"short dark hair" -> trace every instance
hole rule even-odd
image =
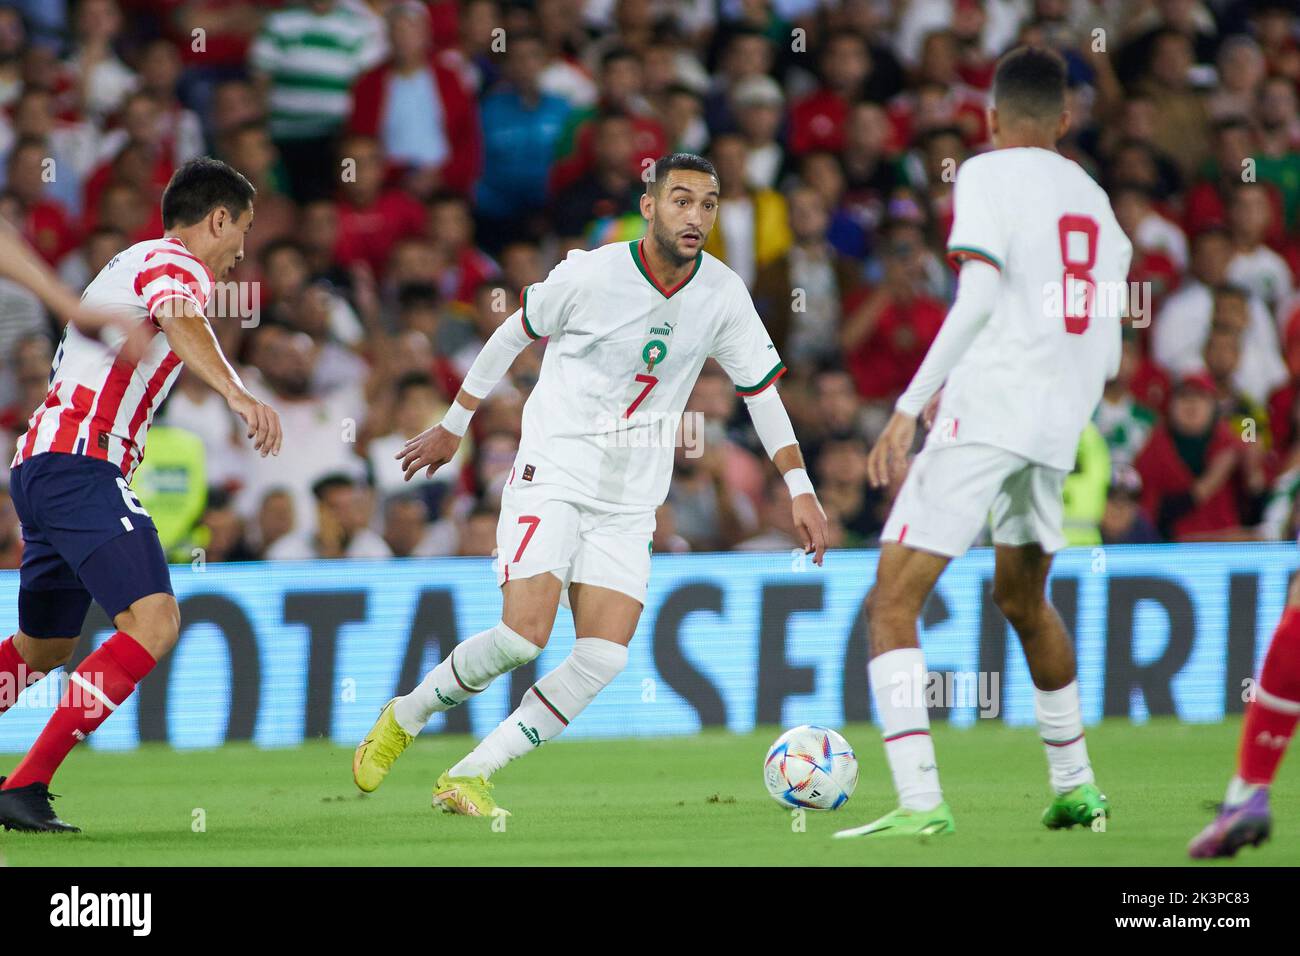
[[[313,483],[311,487],[312,492],[317,501],[322,501],[329,492],[339,488],[353,488],[358,487],[358,482],[347,474],[340,472],[332,472],[323,476]]]
[[[248,179],[223,161],[209,157],[200,157],[189,161],[175,171],[162,195],[162,218],[165,229],[192,225],[202,220],[216,208],[225,207],[236,219],[252,207],[256,191]]]
[[[290,236],[282,236],[271,240],[261,249],[259,256],[259,263],[265,268],[272,258],[284,251],[292,251],[302,258],[306,259],[306,251],[298,240]]]
[[[1242,130],[1249,132],[1253,129],[1250,120],[1239,114],[1233,114],[1220,118],[1212,123],[1212,130],[1215,138],[1221,138],[1225,133]]]
[[[1222,298],[1234,298],[1244,302],[1249,302],[1251,294],[1250,291],[1243,286],[1231,283],[1225,283],[1214,287],[1212,290],[1214,300],[1216,301]]]
[[[1191,242],[1193,246],[1207,239],[1217,238],[1227,241],[1231,241],[1231,234],[1223,222],[1216,220],[1210,222],[1192,235]]]
[[[611,64],[621,60],[631,60],[639,63],[640,59],[632,49],[624,46],[615,46],[604,53],[600,58],[600,67],[602,71],[608,68]]]
[[[403,491],[388,496],[384,503],[385,516],[394,508],[400,506],[413,504],[418,506],[424,511],[424,521],[428,520],[430,510],[428,504],[418,492],[410,491]]]
[[[413,371],[405,374],[398,379],[394,387],[395,396],[399,401],[404,400],[407,392],[414,389],[427,389],[436,391],[437,387],[432,377],[427,373],[420,371]]]
[[[1064,110],[1067,72],[1065,62],[1060,55],[1050,50],[1032,47],[1019,47],[1003,56],[997,66],[993,83],[993,98],[997,110],[1036,120],[1054,120]]]
[[[677,152],[660,157],[654,164],[653,178],[646,184],[648,192],[658,193],[660,186],[666,179],[669,173],[675,170],[687,170],[705,173],[717,180],[718,176],[716,169],[711,161],[697,154],[685,152]]]
[[[404,312],[416,308],[424,308],[428,309],[437,308],[439,301],[439,292],[433,283],[416,281],[403,283],[398,289],[397,295],[399,312]]]

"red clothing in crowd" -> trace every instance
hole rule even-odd
[[[923,296],[914,299],[909,303],[892,302],[884,308],[870,336],[861,342],[847,357],[847,367],[854,379],[860,395],[868,399],[892,399],[906,389],[946,317],[946,307],[936,300]],[[845,302],[845,314],[850,313],[862,301],[860,296],[857,301]]]
[[[53,200],[44,200],[28,207],[21,229],[23,235],[49,264],[56,265],[61,258],[78,245],[78,233],[72,220],[63,205]]]
[[[423,205],[408,193],[398,189],[385,190],[370,206],[358,207],[343,199],[336,204],[339,226],[334,255],[335,261],[346,266],[361,260],[368,263],[376,276],[383,276],[392,247],[402,239],[421,234],[424,230],[426,214]]]
[[[284,0],[153,0],[149,3],[123,5],[144,8],[152,7],[162,18],[162,24],[177,48],[186,66],[209,67],[243,67],[255,32],[206,28],[201,48],[197,49],[193,37],[187,32],[182,32],[178,23],[181,7],[188,7],[191,14],[197,14],[196,22],[222,18],[247,7],[264,14],[286,5]]]
[[[549,189],[554,196],[580,180],[595,168],[595,145],[594,140],[596,124],[593,117],[581,122],[574,134],[573,152],[556,159],[549,174]],[[648,160],[652,163],[668,151],[667,138],[660,124],[653,118],[633,115],[629,117],[633,128],[633,154],[630,158],[630,170],[639,182]]]
[[[949,89],[943,101],[944,122],[961,130],[967,146],[973,148],[987,141],[989,134],[985,109],[987,95],[969,87],[955,86]],[[893,137],[889,149],[893,151],[902,151],[915,142],[919,134],[916,121],[919,108],[919,98],[916,93],[906,92],[892,99],[885,109],[893,130]]]
[[[841,95],[823,87],[795,102],[790,111],[790,151],[796,156],[819,150],[842,151],[845,145],[844,130],[849,110],[849,104]]]
[[[1140,404],[1163,414],[1172,390],[1172,384],[1168,375],[1155,361],[1148,357],[1143,357],[1139,363],[1129,387],[1129,392]]]
[[[1167,425],[1161,425],[1152,434],[1146,445],[1133,463],[1142,478],[1142,506],[1153,523],[1157,524],[1163,500],[1189,492],[1197,479],[1177,452]],[[1236,481],[1229,480],[1213,495],[1172,523],[1172,532],[1174,540],[1184,540],[1195,535],[1238,527],[1241,521],[1236,502]],[[1239,445],[1239,440],[1229,423],[1219,421],[1205,455],[1206,467],[1220,454]]]
[[[497,275],[499,271],[497,264],[482,251],[474,247],[467,247],[460,252],[454,265],[448,270],[449,274],[443,293],[458,302],[472,304],[474,300],[475,291],[482,282]]]
[[[1182,274],[1171,258],[1163,251],[1148,249],[1135,249],[1128,278],[1130,282],[1148,284],[1151,291],[1151,301],[1150,306],[1152,314],[1157,314],[1166,296],[1176,289],[1180,283]]]
[[[476,106],[457,73],[432,57],[429,63],[442,105],[445,135],[451,150],[448,160],[441,170],[442,182],[446,188],[467,196],[482,172],[482,140]],[[348,127],[350,133],[379,137],[382,126],[388,85],[393,69],[391,62],[386,62],[359,77],[352,90],[353,105]]]
[[[1193,236],[1211,226],[1225,226],[1227,222],[1227,209],[1219,180],[1201,179],[1187,190],[1184,201],[1183,224],[1188,237]],[[1271,246],[1277,246],[1285,240],[1283,201],[1279,190],[1270,184],[1266,184],[1268,194],[1274,210],[1273,220],[1265,241]]]

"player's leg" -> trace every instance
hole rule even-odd
[[[11,496],[22,527],[24,543],[18,604],[18,631],[0,643],[0,715],[12,707],[23,690],[69,660],[73,653],[91,601],[90,596],[71,568],[45,536],[25,494],[25,466],[20,465],[11,473]]]
[[[107,604],[116,630],[69,675],[70,684],[49,722],[22,761],[4,783],[4,791],[38,783],[48,785],[54,773],[75,744],[89,735],[128,697],[159,660],[175,646],[179,633],[179,608],[167,582],[166,560],[155,533],[151,539],[159,554],[141,579],[150,583],[143,585],[125,580],[126,568],[140,567],[141,549],[134,546],[147,538],[143,534],[135,542],[129,534],[110,541],[88,559],[80,572],[92,594],[124,594],[146,585],[152,592],[140,597],[118,598],[130,602],[124,609]]]
[[[486,779],[510,761],[525,754],[559,735],[626,666],[629,643],[633,635],[643,606],[626,594],[594,585],[572,583],[569,592],[577,637],[572,652],[561,664],[537,681],[523,697],[520,705],[469,754],[449,771],[451,777],[481,777]]]
[[[1047,761],[1050,785],[1056,797],[1043,816],[1044,825],[1054,828],[1092,825],[1097,818],[1110,816],[1106,797],[1098,790],[1086,747],[1073,643],[1059,615],[1046,596],[1046,583],[1053,557],[1036,544],[1014,546],[998,544],[996,550],[994,601],[1015,631],[1021,644],[1035,689],[1035,714]]]
[[[461,642],[408,694],[394,700],[394,717],[408,734],[417,735],[434,713],[446,711],[485,690],[495,678],[533,660],[546,647],[558,608],[561,580],[550,572],[506,582],[502,585],[503,605],[502,618],[496,625]]]
[[[434,714],[452,709],[486,690],[494,679],[534,659],[548,641],[558,606],[561,582],[553,573],[544,572],[528,578],[504,582],[502,621],[460,643],[408,694],[391,699],[354,753],[353,780],[364,793],[376,790],[391,769],[397,758],[414,740]]]
[[[359,789],[371,793],[380,785],[401,753],[406,749],[435,713],[446,711],[481,693],[499,676],[535,659],[549,639],[557,611],[564,578],[568,573],[577,539],[578,515],[572,504],[550,499],[535,488],[506,487],[497,532],[496,575],[503,594],[503,616],[498,623],[458,644],[412,691],[389,702],[354,753],[353,778]]]
[[[173,648],[179,636],[179,609],[171,591],[166,559],[152,522],[139,521],[131,531],[109,539],[82,562],[77,573],[87,590],[112,618],[116,632],[87,657],[69,677],[68,686],[52,716],[24,758],[0,787],[0,824],[17,829],[74,830],[56,819],[49,804],[49,781],[76,744],[90,735],[128,698],[161,657]]]
[[[868,676],[873,703],[882,727],[882,737],[899,803],[897,810],[865,826],[837,832],[836,837],[887,835],[915,835],[948,832],[953,822],[944,802],[931,735],[925,692],[927,671],[917,632],[917,621],[928,596],[950,560],[947,556],[914,549],[895,541],[882,544],[876,580],[866,600],[869,649]]]
[[[1193,858],[1232,856],[1244,845],[1259,845],[1270,835],[1271,815],[1268,801],[1269,789],[1300,718],[1300,573],[1292,579],[1284,612],[1270,642],[1252,700],[1247,704],[1238,753],[1237,768],[1215,820],[1191,841],[1188,851]]]
[[[1011,464],[1006,452],[989,446],[944,444],[931,440],[913,462],[884,528],[876,579],[866,603],[869,633],[869,683],[899,801],[898,809],[867,825],[836,833],[836,837],[922,835],[953,832],[954,824],[942,793],[930,729],[925,689],[928,674],[917,633],[917,621],[927,599],[950,560],[965,553],[984,525],[991,501]]]
[[[635,632],[644,603],[650,567],[650,543],[654,529],[653,511],[628,515],[583,511],[580,530],[581,540],[573,560],[567,599],[574,616],[576,640],[570,655],[526,692],[519,706],[470,753],[439,780],[433,802],[449,812],[483,815],[497,809],[488,792],[488,778],[504,765],[559,735],[624,668],[627,661],[627,647]]]
[[[996,555],[993,598],[1020,640],[1035,688],[1035,711],[1049,769],[1050,784],[1056,796],[1043,815],[1042,822],[1052,829],[1091,825],[1110,814],[1106,798],[1097,788],[1086,748],[1072,641],[1058,613],[1047,598],[1046,586],[1054,552],[1064,546],[1062,493],[1065,471],[1027,463],[1007,477],[990,509]]]
[[[49,590],[32,590],[20,584],[19,603],[19,628],[13,635],[0,643],[0,715],[12,707],[25,688],[38,681],[55,668],[63,665],[71,658],[79,638],[79,633],[91,600],[89,593],[78,584],[76,588]]]

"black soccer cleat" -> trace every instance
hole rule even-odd
[[[30,832],[63,832],[80,833],[80,829],[63,821],[54,813],[51,803],[52,796],[47,784],[38,782],[22,787],[0,791],[0,826],[7,830]],[[6,778],[0,776],[0,787]]]

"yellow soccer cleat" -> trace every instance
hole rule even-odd
[[[355,751],[353,765],[353,777],[357,787],[364,792],[372,792],[377,789],[397,758],[413,741],[414,737],[403,729],[393,716],[395,697],[383,708],[377,721]]]
[[[510,816],[509,811],[497,806],[490,794],[493,784],[482,776],[468,777],[451,777],[445,771],[437,781],[432,797],[432,806],[446,813],[482,817]]]

